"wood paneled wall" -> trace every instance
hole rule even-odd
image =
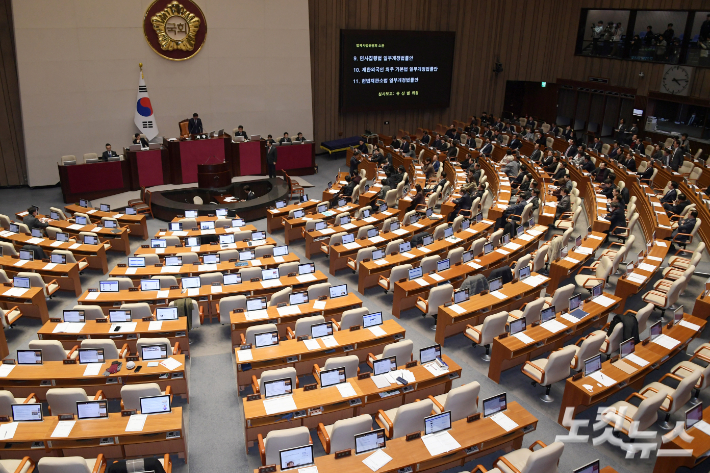
[[[587,80],[589,76],[609,78],[612,85],[636,89],[639,95],[658,90],[664,65],[657,64],[575,56],[574,51],[581,8],[602,8],[708,10],[707,0],[585,0],[577,1],[555,0],[431,0],[309,0],[314,129],[314,139],[318,142],[362,134],[366,128],[386,134],[395,134],[399,128],[412,131],[421,126],[434,127],[437,123],[448,124],[454,119],[465,119],[472,114],[478,115],[483,111],[498,114],[503,110],[506,80],[544,81],[554,83],[558,79]],[[456,31],[456,37],[451,106],[446,109],[341,114],[338,109],[339,89],[339,55],[340,29],[374,29]],[[710,97],[710,69],[695,68],[691,96]],[[503,64],[504,71],[497,76],[491,71],[497,59]]]
[[[14,30],[12,18],[11,0],[0,0],[0,187],[8,186],[25,185],[27,181],[24,138],[15,48]]]

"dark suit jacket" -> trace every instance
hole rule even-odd
[[[597,152],[601,152],[601,151],[603,144],[600,140],[599,142],[592,144],[594,145],[590,148],[593,150]]]
[[[132,144],[139,144],[143,147],[149,147],[149,143],[146,139],[142,138],[140,138],[137,140],[133,139]]]
[[[687,201],[680,202],[680,200],[678,204],[672,205],[668,208],[673,214],[680,215],[687,206],[690,205],[690,202],[686,200]]]
[[[595,181],[598,182],[602,182],[607,178],[609,173],[609,169],[608,168],[602,169],[601,168],[597,168],[593,173],[595,176]]]
[[[671,188],[660,200],[661,203],[671,203],[675,201],[677,197],[677,192],[676,190]]]
[[[44,229],[50,225],[47,223],[42,223],[40,220],[29,214],[23,218],[23,222],[28,228],[31,232],[33,228]]]
[[[616,227],[626,227],[626,222],[624,212],[619,208],[609,213],[605,218],[610,221],[610,228],[609,232],[611,235]]]
[[[620,154],[620,148],[613,148],[609,153],[609,158],[618,158],[618,157]]]
[[[577,147],[573,145],[571,145],[566,149],[565,154],[565,156],[568,157],[574,157],[577,153]]]
[[[515,150],[520,149],[522,146],[521,140],[515,139],[509,143],[508,147]]]
[[[479,169],[480,170],[476,170],[473,172],[472,179],[478,184],[479,181],[481,177],[481,170]]]
[[[363,144],[357,147],[356,149],[365,154],[367,154],[369,151],[367,144],[363,143]]]
[[[277,152],[276,147],[272,145],[270,148],[267,148],[267,156],[266,156],[268,165],[269,164],[276,164],[277,160]]]
[[[673,170],[677,172],[679,168],[683,163],[683,151],[680,147],[675,150],[673,154],[669,165]]]
[[[582,166],[582,169],[590,173],[596,169],[594,164],[590,161],[586,161]]]
[[[113,150],[111,151],[105,151],[102,153],[101,160],[106,161],[107,161],[109,157],[115,157],[119,155],[114,151]]]
[[[422,137],[420,141],[421,143],[428,144],[431,139],[431,136],[427,134]]]
[[[563,137],[567,140],[568,140],[572,137],[573,131],[571,130],[565,130],[562,134]]]
[[[457,205],[458,209],[464,209],[468,210],[470,209],[474,199],[472,198],[470,194],[463,194],[462,198],[456,199],[455,198],[453,202]]]
[[[491,144],[489,143],[483,146],[480,151],[482,155],[483,154],[489,154],[491,153],[493,148]]]
[[[637,168],[636,169],[636,164],[635,160],[632,156],[628,156],[630,157],[622,164],[627,167],[628,171],[633,172],[635,172]]]
[[[562,177],[566,175],[566,168],[562,167],[558,170],[557,170],[553,176],[553,179],[558,180],[562,178]]]
[[[424,202],[424,196],[422,192],[421,192],[416,193],[416,194],[412,200],[412,202],[409,207],[409,210],[414,210],[418,205],[422,205]]]
[[[248,138],[248,136],[245,131],[240,131],[242,132],[237,131],[235,134],[235,138],[237,136],[241,136],[245,138]]]
[[[639,179],[650,179],[653,173],[653,168],[652,166],[648,166],[646,170],[642,173],[639,175]]]
[[[188,121],[188,131],[189,133],[194,135],[203,133],[203,128],[202,123],[200,118],[194,119],[196,118],[190,118]]]
[[[438,149],[441,146],[442,142],[441,140],[435,140],[432,144],[431,146]]]
[[[532,159],[534,161],[539,161],[542,155],[542,152],[538,149],[539,150],[534,150],[532,154],[531,152],[530,159]]]
[[[556,210],[555,220],[558,220],[560,216],[564,213],[569,212],[571,208],[571,200],[569,195],[566,195],[559,201]]]
[[[682,220],[679,224],[677,233],[690,234],[694,227],[697,220],[691,216],[687,219]],[[686,241],[687,237],[683,236],[679,236],[681,237],[677,237],[679,241]]]
[[[357,172],[359,163],[359,160],[354,156],[352,156],[350,160],[350,173]]]
[[[292,142],[291,138],[285,138],[283,137],[279,139],[279,142],[280,144],[286,142]]]

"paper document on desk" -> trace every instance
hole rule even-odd
[[[304,283],[317,280],[317,277],[313,274],[305,274],[307,275],[302,275],[296,276],[297,280],[302,283]]]
[[[212,294],[221,293],[223,292],[223,287],[221,286],[213,285],[211,286],[210,286]]]
[[[575,251],[577,253],[586,255],[590,255],[594,252],[594,248],[584,247],[579,246]]]
[[[79,243],[74,243],[67,249],[72,250],[77,249],[81,247],[82,245]]]
[[[180,272],[181,268],[181,266],[164,266],[162,267],[161,268],[161,273],[176,273]]]
[[[60,241],[59,241],[55,241],[50,244],[51,247],[59,247],[64,243]],[[1,234],[0,236],[2,236]]]
[[[401,253],[401,257],[402,256],[409,258],[414,258],[415,256],[414,254],[407,252],[403,252],[405,253]]]
[[[497,252],[501,254],[506,255],[506,256],[510,254],[510,253],[500,248],[498,249],[496,249],[495,252]]]
[[[462,308],[460,305],[456,304],[452,304],[449,308],[458,314],[462,314],[466,312],[466,309]]]
[[[519,238],[524,240],[527,241],[531,241],[535,238],[533,236],[526,233],[523,233]]]
[[[646,259],[662,262],[663,260],[663,259],[658,257],[652,256],[647,256]]]
[[[503,300],[507,298],[508,296],[499,291],[494,291],[490,293],[490,294],[501,300]]]
[[[405,229],[400,228],[391,232],[394,233],[398,235],[404,235],[408,233],[410,233]]]
[[[131,275],[136,274],[137,270],[137,268],[133,267],[131,268],[127,268],[125,272],[126,275]]]
[[[615,303],[616,302],[612,299],[604,295],[601,295],[592,300],[591,302],[601,305],[605,307],[609,307]]]
[[[201,272],[214,272],[218,271],[218,266],[215,264],[204,264],[198,266],[198,270]]]
[[[667,244],[664,242],[656,240],[655,242],[654,240],[654,244],[657,246],[667,247]]]
[[[238,361],[241,362],[245,362],[253,360],[253,356],[251,348],[246,350],[238,350],[237,353]]]
[[[444,278],[438,274],[434,273],[433,273],[428,276],[430,277],[436,281],[440,281],[444,280]]]
[[[281,316],[293,315],[300,314],[301,312],[300,307],[297,305],[293,306],[277,307],[277,313]]]
[[[18,260],[12,265],[16,267],[21,267],[25,265],[28,261],[29,260]]]
[[[344,247],[349,250],[350,250],[362,247],[361,246],[359,243],[354,242],[350,243],[343,244],[343,248]]]
[[[466,264],[470,267],[471,267],[475,269],[478,269],[482,267],[482,266],[472,261],[471,261],[467,263]]]
[[[357,226],[351,223],[347,223],[340,226],[345,230],[349,230],[355,228]]]
[[[518,424],[511,419],[505,414],[505,413],[501,412],[489,417],[507,432],[509,432],[514,429],[518,427]]]
[[[709,424],[702,420],[701,420],[697,422],[696,422],[693,426],[705,434],[709,436],[710,436],[710,424]]]
[[[151,331],[160,331],[162,328],[162,321],[150,321],[149,323],[148,330]]]
[[[433,376],[438,377],[443,375],[449,372],[448,368],[444,368],[439,366],[435,361],[433,361],[423,365],[425,369],[427,369]]]
[[[519,249],[523,246],[513,242],[509,242],[509,243],[503,246],[503,248],[509,249],[514,251]]]
[[[682,319],[679,323],[679,325],[680,325],[695,331],[699,331],[701,327],[699,325],[683,320]]]
[[[41,244],[44,240],[44,238],[40,238],[34,237],[29,239],[25,242],[28,244],[31,244],[36,245]]]
[[[160,362],[160,365],[167,369],[171,371],[176,369],[183,365],[182,364],[182,363],[174,358],[170,357]]]
[[[444,431],[433,434],[426,435],[421,438],[425,445],[431,456],[435,456],[443,454],[461,447],[461,446],[451,435],[448,431]]]
[[[391,384],[387,378],[386,375],[377,375],[375,376],[371,376],[372,381],[373,381],[377,388],[381,389],[384,388],[388,388]]]
[[[639,263],[637,267],[639,269],[650,272],[654,272],[656,270],[656,266],[645,263]]]
[[[18,365],[11,364],[4,364],[0,365],[0,378],[8,377],[9,373]]]
[[[23,296],[27,291],[28,293],[28,289],[24,288],[15,288],[13,287],[5,292],[3,295],[5,296],[12,297],[19,297]]]
[[[546,282],[546,277],[541,275],[534,275],[536,276],[531,276],[524,279],[521,282],[532,287],[536,287]]]
[[[558,331],[564,330],[568,327],[558,321],[553,319],[543,323],[539,326],[553,333],[560,332]]]
[[[321,339],[326,348],[334,347],[339,345],[338,343],[332,335],[328,336],[319,338]]]
[[[379,337],[386,336],[387,332],[379,326],[375,326],[371,327],[368,327],[368,329],[374,336]]]
[[[560,316],[563,318],[571,322],[575,324],[580,321],[579,320],[573,316],[568,313],[565,313]]]
[[[381,258],[383,259],[374,260],[373,263],[379,266],[381,266],[389,263],[387,259],[385,258]]]
[[[261,284],[264,289],[265,288],[276,287],[281,285],[281,283],[279,279],[271,279],[273,280],[261,281]]]
[[[368,217],[364,218],[364,221],[370,223],[376,222],[378,218],[370,216],[372,217]]]
[[[603,374],[600,370],[595,372],[588,376],[597,381],[603,385],[603,386],[608,387],[613,385],[617,383],[617,381],[616,381],[607,375]]]
[[[71,421],[59,421],[51,435],[52,438],[64,438],[69,436],[76,422],[75,420]]]
[[[169,295],[169,290],[161,290],[157,292],[156,297],[156,298],[160,299],[163,298],[167,298]],[[199,294],[199,290],[197,294],[198,296]]]
[[[634,354],[630,354],[626,356],[625,361],[628,361],[633,363],[641,367],[643,367],[649,364],[649,362],[645,360]]]
[[[103,365],[102,363],[88,363],[83,374],[83,376],[98,376]]]
[[[189,288],[187,292],[188,297],[198,297],[200,293],[200,288]]]
[[[6,424],[0,425],[0,440],[8,440],[13,438],[15,434],[18,424],[17,422],[11,422]]]
[[[130,416],[125,429],[126,432],[142,432],[148,415],[140,414],[135,414]]]
[[[73,224],[71,225],[70,225],[66,228],[73,230],[79,230],[83,228],[83,225]]]
[[[85,323],[71,323],[63,322],[57,324],[53,330],[53,333],[80,333],[84,327]]]
[[[100,292],[91,292],[86,295],[85,300],[94,300],[98,298],[100,294]]]
[[[268,318],[268,313],[266,309],[262,309],[260,310],[246,311],[245,314],[245,318],[250,321],[254,320],[258,320]]]
[[[575,259],[570,257],[565,257],[564,260],[570,262],[574,264],[576,264],[580,263],[580,260]]]
[[[298,471],[298,473],[319,473],[317,466],[312,466],[304,468],[300,468],[296,471]]]
[[[515,334],[512,336],[516,338],[519,340],[523,343],[528,344],[533,343],[535,340],[524,333],[520,332]]]
[[[273,259],[275,263],[283,263],[285,261],[283,257],[281,256],[274,256]]]
[[[319,350],[321,347],[317,339],[307,339],[303,341],[306,347],[309,351],[312,350]]]
[[[336,385],[336,387],[343,398],[348,398],[357,396],[357,394],[352,385],[348,382],[344,383],[343,383]]]
[[[384,238],[378,235],[379,236],[377,236],[370,238],[370,242],[375,243],[379,243],[386,240]]]
[[[263,404],[267,415],[271,415],[283,412],[293,411],[297,409],[297,408],[292,395],[286,395],[264,400]]]
[[[636,283],[641,284],[645,283],[647,277],[643,275],[634,272],[628,275],[627,278],[629,280]]]
[[[136,330],[137,322],[123,322],[111,324],[110,333],[120,333],[133,332]]]
[[[670,350],[674,348],[681,343],[680,341],[668,336],[664,334],[662,334],[651,341],[654,343],[660,345]]]
[[[390,456],[380,449],[376,451],[370,456],[363,460],[363,463],[367,466],[374,472],[381,468],[392,460]]]
[[[164,254],[165,252],[165,248],[155,248],[155,253],[158,254]]]
[[[428,286],[429,284],[427,281],[422,278],[418,278],[414,280],[414,281],[421,286]]]

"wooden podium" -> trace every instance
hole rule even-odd
[[[198,180],[198,188],[222,188],[231,185],[232,174],[231,169],[231,164],[226,162],[216,164],[197,164]]]

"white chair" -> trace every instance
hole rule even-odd
[[[308,291],[309,300],[316,300],[324,296],[328,296],[331,285],[330,283],[319,283],[321,284],[316,284],[308,287],[307,291]]]
[[[532,256],[529,254],[522,257],[518,260],[515,263],[513,274],[513,279],[518,280],[520,276],[520,271],[524,268],[529,266]]]
[[[153,338],[151,337],[143,337],[138,339],[136,343],[136,353],[138,356],[142,356],[142,348],[145,346],[158,345],[162,345],[165,349],[168,356],[181,354],[181,350],[179,346],[179,342],[175,342],[175,346],[171,346],[170,340],[168,338],[158,337]]]
[[[671,279],[659,279],[654,285],[654,290],[659,292],[663,292],[667,293],[670,289],[675,280]],[[690,265],[680,276],[685,278],[685,283],[680,286],[679,290],[679,295],[683,295],[691,276],[695,273],[696,267],[695,265]]]
[[[71,252],[67,250],[56,249],[52,251],[52,255],[56,254],[65,256],[67,264],[77,264],[79,269],[79,274],[83,274],[84,269],[89,266],[89,264],[86,257],[82,258],[77,261],[74,256]]]
[[[420,266],[422,269],[423,274],[427,274],[436,272],[437,263],[441,259],[439,255],[435,255],[431,256],[424,257],[421,261]]]
[[[321,324],[325,322],[324,316],[320,315],[313,315],[315,316],[304,317],[297,320],[294,329],[287,327],[287,335],[288,339],[297,339],[303,337],[310,338],[311,332],[311,327],[314,325]]]
[[[130,310],[131,320],[140,320],[147,317],[152,317],[152,312],[149,304],[144,302],[142,303],[138,303],[122,304],[120,307],[121,310]]]
[[[641,334],[645,331],[647,326],[647,322],[654,308],[653,304],[649,303],[638,311],[627,310],[625,313],[633,313],[637,319],[638,325],[638,333]]]
[[[553,306],[555,307],[555,312],[566,312],[569,308],[569,298],[574,294],[575,284],[570,284],[565,286],[564,286],[557,289],[552,297],[545,297],[545,303],[543,309]]]
[[[473,382],[454,388],[447,393],[436,396],[429,395],[428,397],[433,403],[433,410],[436,414],[447,411],[451,411],[451,421],[454,422],[466,418],[470,415],[476,414],[480,389],[480,384],[474,380]]]
[[[0,308],[0,315],[2,318],[2,323],[3,327],[14,327],[14,323],[23,315],[17,306],[14,306],[9,309],[5,310],[5,309]]]
[[[61,342],[57,340],[31,340],[29,343],[29,349],[34,350],[42,350],[42,355],[43,361],[62,361],[66,359],[77,359],[79,345],[74,346],[71,350],[65,350]]]
[[[665,400],[666,396],[664,392],[659,392],[643,398],[639,393],[633,393],[624,400],[616,402],[607,408],[603,413],[601,418],[604,422],[629,436],[632,429],[632,424],[636,423],[634,430],[637,432],[649,429],[658,419],[658,411]],[[635,398],[642,398],[640,403],[637,407],[629,401]]]
[[[367,248],[361,248],[357,253],[355,259],[351,258],[347,258],[347,265],[355,274],[358,270],[361,262],[372,259],[373,247],[369,247]]]
[[[15,398],[9,391],[5,390],[0,390],[0,416],[11,418],[12,416],[12,404],[33,404],[38,402],[36,397],[33,393],[25,398]]]
[[[688,361],[682,361],[674,366],[670,373],[671,374],[679,378],[684,378],[695,373],[700,373],[700,377],[697,384],[695,386],[695,391],[693,397],[690,402],[695,405],[699,400],[698,398],[700,392],[710,386],[710,358],[706,357],[701,350],[700,353],[696,352]],[[700,360],[701,365],[693,362],[693,360]]]
[[[692,389],[697,384],[701,376],[701,371],[695,371],[688,373],[674,388],[662,383],[667,378],[675,379],[676,375],[666,374],[657,382],[652,382],[640,390],[639,394],[645,398],[651,395],[646,393],[662,393],[667,395],[659,409],[666,413],[664,421],[658,426],[662,429],[669,430],[671,427],[668,421],[671,415],[682,408],[691,399]]]
[[[359,357],[356,355],[347,355],[349,356],[344,356],[328,358],[322,369],[316,364],[314,364],[312,375],[320,382],[320,371],[341,368],[345,368],[346,377],[347,379],[356,377],[359,373]]]
[[[156,383],[143,383],[139,384],[128,384],[123,386],[120,391],[121,397],[121,410],[140,411],[140,398],[146,397],[166,395],[170,395],[170,400],[172,403],[171,387],[167,386],[164,392],[162,391],[160,385]]]
[[[275,307],[279,304],[284,303],[289,304],[289,297],[292,292],[292,287],[287,287],[277,292],[272,295],[267,304],[267,307]]]
[[[241,345],[246,345],[248,344],[254,346],[255,342],[255,338],[258,334],[272,332],[277,332],[278,328],[276,324],[266,323],[268,324],[263,324],[251,326],[246,329],[245,333],[240,334],[241,341]]]
[[[118,281],[119,290],[124,291],[134,287],[134,283],[133,282],[130,278],[126,277],[109,277],[105,279],[108,281]]]
[[[607,356],[607,359],[611,357],[611,355],[619,350],[623,335],[623,324],[619,323],[614,328],[611,334],[606,334],[605,339],[600,348],[599,351]]]
[[[513,310],[509,312],[509,316],[508,323],[512,320],[524,317],[526,320],[526,327],[530,327],[534,323],[540,320],[542,308],[545,302],[543,298],[539,298],[524,305],[523,310]]]
[[[43,457],[36,463],[40,473],[82,473],[103,472],[107,470],[108,462],[104,454],[100,454],[95,458],[84,458],[79,456],[61,457]],[[165,454],[163,457],[158,459],[166,473],[171,473],[172,469],[172,465],[169,454]]]
[[[670,285],[666,293],[655,290],[651,290],[642,297],[642,301],[653,304],[657,308],[661,310],[662,317],[664,316],[667,309],[673,309],[674,305],[679,297],[682,288],[686,282],[686,278],[682,276]]]
[[[385,435],[390,439],[398,438],[414,432],[420,432],[424,430],[424,418],[430,415],[433,407],[433,402],[428,399],[419,401],[384,411],[380,409],[375,419],[376,422],[380,427],[385,429]]]
[[[318,426],[317,433],[326,454],[343,450],[350,450],[355,449],[355,443],[354,436],[371,430],[372,418],[369,414],[363,414],[356,417],[338,420],[334,424],[326,426],[319,422]]]
[[[368,354],[367,362],[371,366],[374,361],[394,356],[397,367],[402,366],[412,360],[413,345],[413,341],[409,340],[402,340],[386,345],[383,350],[383,353],[379,355]]]
[[[594,269],[590,266],[584,266],[580,268],[574,278],[576,284],[590,291],[600,283],[605,285],[611,273],[612,267],[612,261],[606,256],[602,256],[599,261],[599,263]],[[583,274],[581,274],[583,270],[594,270],[594,276]]]
[[[255,394],[263,393],[264,387],[264,382],[269,381],[290,378],[292,386],[298,387],[298,379],[296,369],[292,367],[283,368],[272,370],[268,370],[263,372],[257,381],[256,375],[252,375],[252,389]]]
[[[481,358],[485,361],[490,361],[490,345],[494,338],[505,332],[505,327],[508,320],[508,312],[503,311],[493,315],[487,316],[482,324],[475,326],[467,325],[464,335],[473,342],[473,346],[480,345],[484,346],[486,351]]]
[[[17,273],[17,277],[22,277],[29,278],[31,287],[42,287],[44,295],[46,299],[51,299],[54,294],[59,290],[59,285],[55,279],[54,279],[47,283],[45,283],[40,274],[32,272],[24,272],[22,271]]]
[[[394,254],[399,252],[399,245],[405,241],[402,239],[397,239],[392,241],[391,241],[386,245],[385,250],[385,256],[390,256]]]
[[[360,307],[362,308],[351,309],[343,312],[340,322],[334,322],[337,326],[339,330],[348,330],[354,326],[363,326],[363,316],[369,313],[369,310],[365,307]]]
[[[429,292],[428,298],[424,300],[421,296],[417,298],[416,307],[422,312],[422,316],[425,317],[429,315],[433,317],[435,321],[434,325],[430,329],[436,331],[436,323],[438,308],[444,304],[452,301],[454,287],[450,284],[444,284],[433,288]]]
[[[76,403],[84,401],[106,399],[103,395],[103,391],[99,389],[96,395],[91,400],[87,395],[86,391],[82,388],[51,388],[47,390],[46,395],[50,415],[71,414],[77,415],[77,407]]]
[[[103,351],[105,360],[116,360],[120,358],[125,358],[130,352],[129,347],[127,343],[123,344],[120,353],[114,341],[110,339],[85,339],[81,341],[81,349],[102,349]]]
[[[553,384],[569,377],[572,360],[577,351],[575,346],[567,346],[550,354],[548,358],[539,359],[532,361],[526,361],[521,370],[521,372],[533,380],[533,385],[539,384],[546,387],[546,393],[539,398],[544,402],[552,402],[553,400],[550,396],[550,392]]]
[[[669,258],[668,262],[669,266],[677,270],[683,271],[692,264],[697,266],[697,262],[699,262],[706,247],[704,242],[700,242],[693,252],[691,254],[690,258],[680,257],[679,254],[690,253],[690,252],[684,250],[680,250],[674,255]],[[666,273],[664,271],[664,277],[667,277]]]
[[[494,462],[494,466],[502,473],[558,473],[558,467],[559,461],[564,449],[564,443],[560,442],[554,442],[548,446],[538,439],[528,448],[519,449],[500,457]],[[543,446],[538,450],[533,450],[536,445]]]
[[[274,430],[269,432],[265,438],[259,432],[258,437],[258,444],[261,461],[262,466],[271,465],[280,465],[280,451],[292,448],[308,445],[312,443],[309,432],[307,427],[302,426],[288,429]]]
[[[599,353],[599,351],[606,338],[606,334],[602,331],[597,331],[591,333],[587,336],[580,339],[573,347],[576,350],[569,368],[578,372],[581,368],[584,361],[588,358]]]

